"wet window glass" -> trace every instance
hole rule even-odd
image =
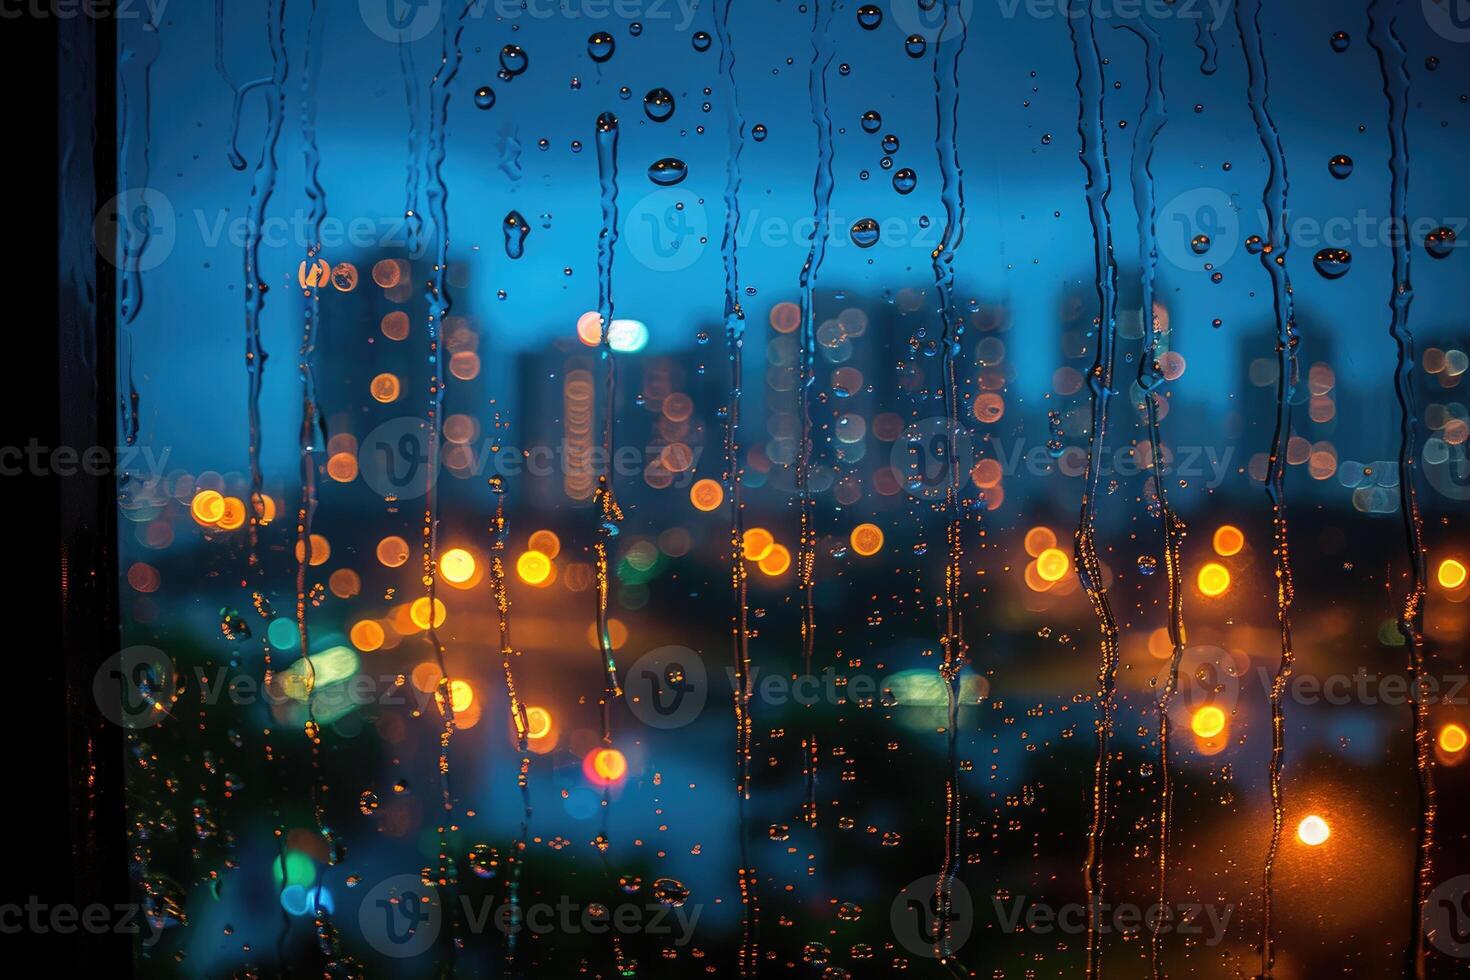
[[[878,977],[1455,976],[1470,962],[1470,852],[1466,848],[1470,298],[1465,153],[1470,114],[1470,23],[1455,0],[1319,4],[1261,0],[711,0],[179,0],[135,7],[115,23],[116,191],[92,227],[115,285],[119,649],[99,676],[99,706],[125,733],[128,880],[141,907],[132,965],[144,976]]]

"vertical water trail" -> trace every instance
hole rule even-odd
[[[504,478],[497,474],[488,480],[496,501],[492,526],[491,565],[491,583],[495,601],[504,680],[511,717],[515,726],[518,757],[517,783],[523,810],[519,834],[512,847],[506,871],[506,904],[510,911],[510,922],[520,922],[520,886],[523,870],[523,861],[532,813],[529,785],[530,755],[528,737],[530,728],[525,704],[520,700],[512,662],[520,657],[512,642],[510,606],[505,557],[508,552],[508,520],[506,515]],[[507,973],[514,974],[519,930],[507,930],[505,961]]]
[[[305,305],[298,368],[301,385],[301,419],[298,437],[301,489],[297,526],[295,594],[295,614],[305,674],[306,733],[311,751],[311,803],[317,831],[326,844],[328,866],[335,865],[341,850],[334,831],[325,824],[325,785],[321,775],[321,731],[314,712],[315,669],[312,661],[307,617],[308,599],[306,575],[312,559],[312,528],[317,505],[316,482],[317,455],[325,446],[325,437],[317,441],[320,424],[316,395],[314,359],[320,308],[320,289],[326,284],[314,278],[303,286]],[[310,202],[306,264],[311,269],[320,257],[322,232],[328,213],[325,189],[320,180],[321,157],[317,140],[317,77],[320,48],[321,13],[319,0],[312,0],[305,35],[301,92],[301,132],[304,152],[306,193]],[[314,917],[321,951],[333,963],[341,953],[336,933],[320,887],[313,890]]]
[[[1257,133],[1268,160],[1268,178],[1262,194],[1267,236],[1260,258],[1270,278],[1277,329],[1278,397],[1275,429],[1268,464],[1266,490],[1272,510],[1277,589],[1277,614],[1282,655],[1271,687],[1272,749],[1268,773],[1272,803],[1272,833],[1263,869],[1261,975],[1270,977],[1275,963],[1272,931],[1273,874],[1284,822],[1282,775],[1285,749],[1283,695],[1295,661],[1290,619],[1294,594],[1284,490],[1286,451],[1291,429],[1290,406],[1295,385],[1297,340],[1291,286],[1285,263],[1290,243],[1286,214],[1289,185],[1283,147],[1268,106],[1269,87],[1260,22],[1261,0],[1240,0],[1234,11],[1248,74],[1248,98]]]
[[[437,561],[439,438],[444,392],[440,332],[452,305],[446,282],[449,244],[448,188],[444,178],[450,86],[462,62],[461,41],[468,2],[454,20],[442,14],[440,59],[429,86],[429,131],[426,160],[427,211],[433,226],[435,256],[431,277],[426,285],[428,349],[430,373],[428,412],[427,490],[422,533],[423,543],[422,568],[427,604],[426,631],[439,671],[436,700],[444,720],[439,739],[438,768],[442,799],[439,826],[439,886],[455,892],[457,874],[448,836],[455,806],[450,780],[450,746],[456,729],[452,684],[445,657],[445,648],[437,633]],[[458,909],[450,918],[449,964],[453,970],[458,943],[459,920]]]
[[[602,223],[598,241],[599,313],[601,322],[600,357],[606,364],[604,400],[606,411],[603,434],[603,470],[599,475],[595,497],[599,521],[595,550],[597,594],[596,625],[604,675],[604,689],[600,699],[602,718],[602,741],[605,748],[612,748],[611,710],[613,702],[622,695],[607,620],[610,579],[608,554],[611,540],[618,535],[623,514],[615,496],[613,461],[614,456],[617,382],[616,361],[609,335],[614,313],[613,286],[613,265],[618,236],[618,118],[607,110],[597,117],[595,136],[599,177]],[[610,878],[607,856],[610,845],[609,819],[611,782],[605,782],[601,809],[602,819],[601,830],[595,843],[606,873]],[[619,936],[610,932],[615,968],[625,978],[636,973],[636,961],[626,960]]]
[[[599,474],[596,495],[599,522],[596,546],[596,624],[605,690],[600,700],[602,715],[602,739],[605,746],[612,747],[611,705],[622,693],[617,677],[615,659],[607,623],[607,611],[610,581],[608,554],[610,541],[618,535],[623,515],[616,499],[612,463],[614,451],[617,383],[616,360],[610,340],[610,331],[614,313],[612,282],[614,254],[618,237],[617,172],[618,120],[612,112],[602,112],[597,119],[595,136],[600,184],[602,224],[598,241],[599,298],[598,307],[601,320],[600,358],[606,365],[604,384],[605,417],[603,435],[603,472]]]
[[[1112,186],[1103,116],[1103,72],[1094,19],[1085,1],[1069,15],[1068,24],[1078,75],[1080,156],[1087,174],[1086,199],[1094,240],[1094,261],[1099,308],[1097,356],[1088,378],[1092,396],[1091,428],[1079,524],[1073,539],[1078,576],[1100,626],[1099,711],[1093,787],[1093,809],[1084,868],[1088,924],[1086,970],[1088,977],[1097,976],[1101,951],[1098,907],[1103,895],[1103,857],[1108,819],[1111,760],[1110,740],[1115,708],[1116,676],[1119,662],[1118,627],[1104,583],[1096,542],[1096,498],[1099,488],[1109,406],[1112,397],[1116,338],[1117,274],[1108,201]]]
[[[237,171],[243,171],[248,163],[238,147],[240,125],[244,96],[254,89],[262,87],[272,82],[270,77],[256,78],[242,85],[236,83],[228,69],[225,50],[224,0],[215,0],[214,30],[215,63],[216,71],[232,92],[231,126],[227,157],[230,166]]]
[[[246,362],[248,386],[247,407],[249,435],[250,506],[248,567],[257,580],[264,574],[259,559],[259,528],[266,518],[261,465],[261,422],[260,399],[267,354],[261,342],[261,320],[267,286],[260,273],[260,255],[267,207],[275,188],[278,169],[276,155],[284,121],[288,66],[284,32],[285,0],[268,0],[266,30],[272,65],[267,94],[267,121],[261,149],[255,168],[247,214],[247,238],[243,251],[245,310]],[[275,833],[281,881],[278,887],[284,890],[286,879],[285,828],[278,824]],[[281,930],[276,941],[278,963],[285,964],[285,942],[292,923],[283,906]],[[268,690],[274,674],[270,643],[263,643],[263,685]],[[268,726],[265,731],[267,759],[274,760]],[[264,593],[255,591],[257,609],[266,608]]]
[[[730,510],[730,565],[734,606],[732,623],[735,688],[733,695],[736,742],[737,831],[739,840],[739,885],[742,908],[742,941],[739,956],[740,976],[753,976],[759,969],[759,906],[756,874],[750,863],[747,833],[747,804],[750,798],[752,718],[750,711],[750,668],[747,596],[747,570],[743,553],[743,512],[739,433],[742,389],[742,356],[745,321],[740,296],[737,235],[740,218],[739,192],[741,183],[740,161],[745,139],[745,128],[734,71],[735,59],[729,21],[733,0],[723,0],[715,19],[715,29],[720,47],[719,66],[731,107],[725,194],[726,221],[721,246],[725,272],[724,319],[730,382],[725,431],[724,484]]]
[[[943,660],[940,670],[947,697],[946,739],[948,764],[945,783],[944,850],[941,869],[937,877],[934,902],[938,923],[934,949],[937,960],[961,977],[966,970],[955,958],[951,944],[952,889],[961,859],[962,817],[958,751],[960,678],[967,660],[961,605],[963,557],[961,490],[963,483],[957,440],[961,423],[954,360],[964,332],[964,318],[954,304],[954,258],[964,236],[965,212],[963,173],[958,154],[959,64],[968,36],[968,23],[962,12],[956,11],[956,0],[945,0],[943,19],[935,44],[933,68],[936,124],[935,147],[941,178],[941,196],[945,221],[941,239],[931,253],[940,315],[940,341],[943,345],[941,384],[945,403],[949,476],[945,499],[947,522],[947,557],[944,580],[945,626],[941,641]],[[961,16],[958,36],[949,37],[951,13]]]
[[[1138,219],[1138,241],[1141,264],[1141,309],[1145,327],[1143,355],[1140,359],[1137,382],[1144,396],[1154,486],[1158,502],[1167,576],[1168,619],[1167,630],[1172,652],[1166,680],[1158,702],[1158,726],[1160,786],[1155,904],[1164,909],[1172,818],[1172,786],[1170,766],[1171,705],[1177,689],[1185,633],[1184,629],[1181,548],[1185,527],[1169,503],[1158,401],[1164,378],[1159,361],[1160,332],[1154,309],[1155,284],[1158,253],[1156,230],[1156,199],[1151,165],[1159,134],[1168,120],[1163,84],[1163,52],[1157,32],[1147,23],[1123,26],[1144,41],[1147,84],[1144,103],[1134,138],[1131,162],[1131,183]],[[1160,918],[1155,916],[1150,929],[1150,965],[1155,980],[1160,976]]]
[[[1217,58],[1218,54],[1215,33],[1215,25],[1207,11],[1202,11],[1196,23],[1196,34],[1195,43],[1201,54],[1200,72],[1208,76],[1215,74],[1217,70]]]
[[[401,39],[398,46],[401,73],[403,80],[409,125],[404,211],[406,236],[412,257],[418,257],[420,250],[420,239],[423,229],[423,221],[419,206],[423,163],[422,156],[423,150],[419,127],[422,109],[411,42]]]
[[[121,135],[118,157],[119,165],[118,186],[126,193],[148,192],[151,169],[152,68],[161,50],[161,37],[151,11],[147,21],[136,30],[127,32],[133,40],[121,49],[119,72],[123,76],[118,87],[118,125]],[[113,254],[119,261],[118,312],[122,346],[125,350],[128,393],[120,402],[124,444],[130,446],[136,443],[139,425],[139,395],[134,378],[131,328],[142,309],[144,297],[140,262],[150,242],[154,221],[149,200],[133,200],[117,214],[120,249]],[[133,173],[134,131],[141,132],[138,173]],[[132,119],[134,93],[137,97],[137,124]]]
[[[1417,407],[1413,388],[1414,338],[1409,325],[1409,312],[1414,295],[1410,277],[1410,248],[1406,215],[1409,168],[1406,121],[1410,98],[1405,46],[1395,30],[1398,6],[1385,19],[1378,0],[1372,0],[1368,8],[1368,41],[1377,56],[1388,113],[1391,226],[1393,230],[1393,282],[1388,304],[1391,311],[1390,334],[1396,345],[1395,389],[1400,409],[1399,492],[1410,579],[1398,623],[1408,647],[1413,740],[1419,795],[1410,940],[1405,957],[1405,972],[1422,979],[1425,971],[1424,909],[1431,886],[1432,858],[1436,805],[1428,723],[1428,704],[1418,691],[1424,668],[1423,606],[1427,595],[1423,524],[1416,491]]]
[[[825,256],[830,228],[830,203],[833,186],[833,138],[826,78],[826,72],[835,54],[831,47],[830,27],[833,14],[842,0],[814,1],[813,53],[809,70],[811,117],[817,135],[818,159],[814,183],[813,229],[808,253],[800,274],[801,314],[798,383],[798,413],[801,425],[801,442],[797,457],[796,483],[799,496],[800,516],[797,568],[803,603],[801,634],[805,676],[811,676],[815,637],[814,571],[816,536],[809,476],[813,446],[809,391],[814,379],[815,337],[814,284]],[[817,821],[816,783],[817,779],[818,745],[814,729],[803,740],[803,768],[805,780],[805,798],[802,805],[802,821],[813,828]]]
[[[261,153],[255,168],[247,217],[247,238],[243,254],[245,307],[246,362],[248,382],[249,465],[250,477],[249,564],[254,569],[258,564],[259,527],[266,515],[263,498],[263,477],[260,463],[261,443],[261,422],[260,399],[267,356],[261,341],[261,317],[268,285],[261,277],[260,258],[266,209],[275,188],[278,166],[276,155],[284,120],[285,86],[288,70],[284,33],[285,0],[269,0],[267,7],[267,35],[272,64],[267,103],[268,115]]]

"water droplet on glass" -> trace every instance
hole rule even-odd
[[[874,218],[863,218],[855,221],[850,230],[851,240],[861,248],[870,248],[879,241],[879,224]]]
[[[1429,255],[1437,259],[1443,259],[1449,256],[1456,244],[1456,234],[1452,229],[1442,226],[1426,234],[1424,245]]]
[[[665,88],[654,88],[645,95],[644,102],[645,112],[649,119],[661,123],[667,121],[673,114],[675,107],[674,96]]]
[[[881,9],[875,5],[867,4],[857,8],[857,21],[865,30],[875,30],[882,24],[883,16]]]
[[[604,63],[611,58],[615,50],[615,42],[613,37],[609,32],[599,31],[590,36],[587,43],[587,50],[590,57],[597,63]]]
[[[1353,168],[1353,162],[1351,158],[1343,154],[1333,155],[1329,162],[1329,171],[1334,178],[1344,179],[1351,175]]]
[[[490,86],[481,86],[474,92],[474,100],[477,107],[482,110],[488,110],[494,106],[496,99],[494,91]]]
[[[912,58],[916,59],[924,55],[927,45],[925,39],[920,35],[914,34],[907,37],[905,44],[905,51]]]
[[[481,879],[491,879],[497,875],[499,866],[499,857],[494,848],[487,844],[479,843],[472,846],[468,856],[469,864],[474,874]]]
[[[1346,32],[1338,31],[1332,34],[1330,38],[1330,43],[1333,50],[1339,53],[1346,51],[1350,44],[1350,37]]]
[[[916,188],[917,180],[915,172],[909,168],[902,168],[894,174],[892,183],[895,190],[901,194],[911,193]]]
[[[1245,241],[1245,247],[1248,253],[1254,255],[1260,254],[1265,244],[1259,235],[1250,235]]]
[[[649,166],[648,171],[649,179],[654,183],[661,186],[671,186],[680,183],[686,178],[688,171],[686,164],[681,160],[672,157],[659,160]]]
[[[763,124],[756,124],[752,129],[752,137],[757,142],[763,142],[766,138],[768,134],[767,127]]]
[[[1197,255],[1203,255],[1207,253],[1211,246],[1211,240],[1207,235],[1199,234],[1192,238],[1190,244],[1192,251]]]
[[[896,153],[899,148],[899,140],[895,135],[889,134],[883,137],[881,144],[884,153],[889,154]]]
[[[880,113],[875,110],[869,110],[864,112],[861,118],[861,128],[867,133],[871,134],[877,132],[882,125],[882,117]]]
[[[690,895],[690,889],[677,879],[662,877],[652,882],[650,887],[653,897],[660,903],[666,906],[675,908],[682,907]]]
[[[528,57],[525,51],[519,45],[507,44],[501,50],[499,58],[502,69],[507,76],[512,77],[519,75],[525,71],[528,65]]]
[[[524,248],[524,243],[529,233],[529,227],[527,221],[518,211],[512,210],[504,217],[503,226],[505,242],[505,250],[508,257],[512,259],[518,259],[522,257]]]
[[[1325,279],[1334,280],[1340,278],[1349,271],[1352,260],[1351,254],[1348,250],[1339,248],[1326,248],[1317,252],[1313,260],[1314,267]]]
[[[699,31],[693,35],[692,42],[693,47],[696,51],[703,52],[710,49],[712,41],[711,37],[707,32]]]

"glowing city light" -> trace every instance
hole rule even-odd
[[[762,562],[768,556],[775,545],[774,536],[764,528],[756,527],[745,530],[742,540],[744,555],[747,560],[755,562]]]
[[[1037,556],[1036,565],[1037,574],[1043,581],[1053,583],[1057,582],[1064,578],[1069,572],[1071,565],[1070,557],[1060,549],[1053,547],[1044,550]]]
[[[1301,821],[1297,830],[1298,837],[1305,844],[1315,847],[1324,843],[1330,837],[1330,829],[1326,821],[1320,816],[1314,814],[1308,816]]]
[[[550,711],[544,707],[532,706],[526,709],[527,738],[534,740],[538,740],[546,737],[552,730],[553,720]]]
[[[864,523],[856,526],[850,534],[850,542],[853,549],[860,556],[869,557],[878,553],[883,548],[884,540],[884,535],[882,531],[877,525],[870,523]]]
[[[516,563],[517,574],[527,583],[533,585],[539,585],[547,581],[551,573],[551,560],[543,553],[533,550],[528,550],[519,556]]]
[[[1244,533],[1237,527],[1227,524],[1219,527],[1214,533],[1212,543],[1215,552],[1222,557],[1229,557],[1237,554],[1243,549],[1245,542]]]
[[[1470,742],[1470,736],[1464,727],[1455,723],[1448,723],[1440,731],[1438,738],[1439,747],[1445,752],[1453,754],[1463,751]]]
[[[456,548],[445,551],[439,558],[438,568],[441,575],[450,583],[459,584],[469,581],[475,575],[476,565],[474,557],[467,550]]]
[[[705,512],[713,511],[720,506],[724,499],[724,491],[719,482],[712,479],[701,479],[693,484],[690,489],[690,501],[696,509]]]
[[[1229,589],[1231,582],[1230,571],[1224,566],[1215,562],[1210,562],[1201,567],[1197,576],[1197,585],[1200,592],[1207,597],[1218,597],[1222,595]]]
[[[1224,711],[1217,706],[1207,705],[1197,710],[1193,715],[1191,721],[1191,728],[1195,735],[1206,739],[1213,738],[1223,732],[1226,724],[1226,717]]]
[[[1437,578],[1441,587],[1448,590],[1458,589],[1467,581],[1467,567],[1458,560],[1451,558],[1442,561],[1438,567]]]

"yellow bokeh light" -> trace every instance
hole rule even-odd
[[[766,555],[757,563],[760,571],[769,576],[778,576],[787,571],[791,564],[791,556],[789,551],[785,546],[778,544],[773,544]]]
[[[610,648],[615,651],[621,649],[628,640],[628,628],[619,620],[615,618],[609,618],[606,623],[607,629],[607,641]],[[588,623],[585,638],[590,649],[601,650],[602,646],[597,627],[597,623]]]
[[[336,482],[347,483],[356,478],[358,474],[358,467],[357,458],[352,452],[339,452],[330,457],[327,464],[328,475]]]
[[[561,547],[560,539],[553,530],[543,529],[532,533],[529,538],[528,545],[531,550],[540,552],[550,559],[555,559],[559,554]]]
[[[331,267],[325,259],[319,258],[312,265],[303,260],[298,267],[298,282],[303,289],[308,289],[320,287],[326,284],[331,275]]]
[[[1036,568],[1038,576],[1044,581],[1054,583],[1059,581],[1068,574],[1071,564],[1070,557],[1060,549],[1052,547],[1046,549],[1037,557]]]
[[[1217,597],[1224,594],[1230,588],[1231,580],[1229,570],[1219,563],[1211,562],[1205,564],[1199,571],[1197,577],[1197,585],[1200,592],[1207,597]]]
[[[389,536],[380,540],[376,548],[376,556],[379,562],[386,567],[395,568],[402,566],[407,560],[409,556],[409,545],[404,538],[397,536]]]
[[[247,516],[247,510],[243,501],[235,497],[228,497],[223,499],[223,513],[216,522],[218,527],[224,530],[234,530],[243,526]]]
[[[775,544],[774,538],[770,532],[760,527],[746,529],[743,535],[742,544],[745,558],[750,561],[759,562],[765,559],[770,553]]]
[[[860,556],[867,557],[877,554],[883,547],[885,538],[883,532],[877,525],[870,523],[863,523],[854,527],[850,535],[850,542],[853,549]]]
[[[602,321],[598,312],[594,311],[583,313],[576,323],[576,331],[579,341],[589,347],[595,347],[601,345],[602,331]]]
[[[1223,525],[1214,532],[1212,543],[1214,549],[1217,554],[1224,557],[1236,555],[1243,549],[1245,542],[1244,534],[1240,529],[1232,525]]]
[[[527,737],[533,740],[538,740],[546,737],[551,731],[553,722],[551,713],[548,709],[537,706],[527,707],[525,714],[527,727]]]
[[[309,565],[318,566],[323,564],[329,560],[331,552],[329,542],[324,536],[317,534],[310,534],[309,542],[300,540],[296,542],[295,551],[296,561],[301,562],[307,561],[307,544],[310,544],[310,554]]]
[[[1207,739],[1217,736],[1224,730],[1226,723],[1226,717],[1224,711],[1220,708],[1212,705],[1208,705],[1196,710],[1191,719],[1191,728],[1195,735]]]
[[[460,584],[468,581],[475,575],[476,565],[474,557],[467,550],[456,548],[447,550],[440,556],[438,564],[439,572],[445,580],[451,583]]]
[[[1055,533],[1049,528],[1044,526],[1038,526],[1030,529],[1025,535],[1024,542],[1025,552],[1034,559],[1047,550],[1054,547],[1057,542]]]
[[[375,620],[360,620],[352,626],[349,633],[350,640],[357,649],[364,652],[372,652],[381,648],[385,639],[385,633],[380,623]]]
[[[410,608],[410,618],[417,628],[423,630],[430,628],[429,615],[429,599],[425,596],[415,600]],[[432,624],[435,629],[443,624],[447,615],[447,610],[442,600],[435,598],[433,601],[434,619]]]
[[[1448,723],[1439,731],[1438,743],[1441,750],[1453,754],[1463,751],[1470,742],[1470,736],[1464,727],[1455,723]]]
[[[1437,578],[1441,587],[1448,590],[1458,589],[1467,581],[1467,568],[1463,563],[1452,558],[1443,560],[1440,564],[1437,571]]]
[[[474,690],[468,682],[461,680],[452,680],[450,684],[452,708],[456,712],[466,711],[474,701]]]
[[[225,512],[225,505],[223,496],[219,492],[212,490],[204,490],[195,495],[191,503],[191,514],[196,522],[202,525],[211,526],[218,522]]]
[[[701,479],[693,484],[690,489],[690,501],[696,509],[705,512],[713,511],[720,506],[724,498],[724,491],[719,482],[712,479]]]
[[[1326,842],[1330,835],[1330,829],[1326,821],[1320,816],[1314,814],[1308,816],[1301,821],[1297,830],[1298,837],[1304,843],[1310,846],[1318,846]]]
[[[625,757],[618,749],[605,748],[596,751],[593,758],[592,767],[598,777],[607,782],[615,782],[623,778],[627,771],[627,763]]]
[[[520,555],[516,564],[517,572],[523,581],[532,585],[539,585],[546,582],[551,573],[551,560],[544,553],[534,550],[528,550]]]
[[[390,403],[396,400],[400,396],[401,386],[399,379],[391,373],[384,373],[376,376],[370,381],[370,393],[375,400],[381,403]]]

